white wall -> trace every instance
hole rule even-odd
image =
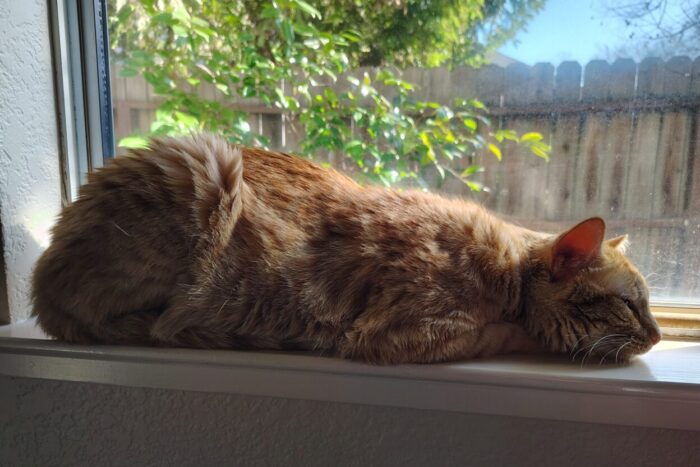
[[[48,231],[60,209],[60,173],[56,113],[54,100],[48,5],[48,0],[0,0],[0,221],[4,238],[4,259],[10,319],[14,322],[27,318],[30,310],[29,295],[31,272],[34,263],[48,243]]]
[[[545,466],[700,466],[700,432],[693,432],[560,422],[433,411],[164,390],[0,377],[0,465],[15,466],[51,465],[56,466],[150,465],[203,466],[233,465],[258,466],[288,465],[293,466],[377,465],[428,466],[471,465],[487,466],[512,465]]]

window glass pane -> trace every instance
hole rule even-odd
[[[185,134],[195,128],[224,133],[234,141],[297,153],[348,172],[363,183],[416,187],[474,199],[511,220],[536,229],[559,231],[588,216],[603,216],[609,224],[609,235],[630,234],[629,254],[649,280],[655,301],[700,302],[700,162],[698,106],[700,99],[700,0],[609,2],[598,0],[497,0],[482,2],[298,0],[241,2],[199,1],[109,0],[115,130],[122,148],[140,144],[148,134]]]

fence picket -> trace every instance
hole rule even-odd
[[[595,99],[598,100],[607,100],[610,95],[610,81],[611,67],[605,60],[593,60],[587,64],[584,70],[584,84],[582,88],[582,99],[587,100]]]
[[[555,87],[554,96],[556,101],[577,101],[580,99],[581,87],[581,66],[579,63],[571,61],[564,61],[557,69],[555,80]]]
[[[635,82],[637,71],[636,63],[631,59],[619,59],[614,62],[610,69],[610,76],[609,91],[611,99],[629,99],[634,97],[635,93]]]
[[[552,101],[554,92],[554,65],[547,63],[536,63],[531,70],[531,86],[528,98],[528,102],[533,103],[548,103]]]

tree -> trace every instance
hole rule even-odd
[[[340,33],[349,30],[356,30],[361,40],[350,45],[348,52],[354,63],[372,66],[391,65],[406,66],[410,65],[434,67],[444,63],[477,65],[482,62],[485,53],[501,45],[523,27],[544,4],[544,0],[396,0],[392,1],[380,0],[365,1],[347,0],[319,0],[312,3],[321,11],[328,12],[322,19],[314,21],[315,26],[325,32]]]
[[[298,118],[303,135],[298,152],[309,157],[330,152],[350,158],[357,167],[360,176],[389,185],[410,177],[426,187],[425,176],[433,170],[442,178],[449,174],[457,176],[475,190],[481,187],[469,177],[481,169],[474,159],[479,148],[487,146],[496,157],[502,157],[497,143],[506,139],[521,141],[540,157],[547,158],[549,149],[538,134],[530,133],[521,137],[510,131],[476,131],[489,123],[482,104],[476,100],[455,99],[454,105],[448,106],[413,99],[413,86],[385,66],[353,75],[352,50],[364,50],[365,39],[356,31],[326,31],[321,29],[324,18],[317,8],[303,0],[266,0],[246,2],[225,2],[214,0],[182,0],[176,3],[153,0],[129,0],[119,2],[110,16],[110,30],[113,50],[125,76],[142,75],[162,98],[151,134],[175,134],[204,129],[225,134],[231,141],[266,146],[269,142],[249,128],[246,112],[220,101],[204,98],[197,90],[202,83],[210,83],[226,97],[238,101],[247,99],[278,108],[289,122]],[[455,171],[451,161],[468,157],[470,162],[465,170]],[[135,136],[121,141],[120,146],[144,145],[143,137]],[[339,81],[346,85],[342,92],[323,84]]]
[[[664,56],[685,54],[692,57],[700,55],[700,0],[639,0],[610,8],[611,13],[624,21],[630,31],[629,38],[635,40],[636,46],[630,50],[624,49],[629,55],[658,55]]]

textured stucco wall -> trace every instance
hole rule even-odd
[[[584,424],[430,411],[206,393],[123,387],[0,377],[0,466],[41,466],[140,466],[144,465],[211,466],[226,465],[259,466],[287,465],[294,466],[372,466],[524,465],[535,466],[700,466],[700,432],[691,432]]]
[[[30,309],[28,291],[33,264],[48,243],[48,231],[60,207],[60,177],[56,114],[54,101],[48,7],[48,0],[0,0],[0,221],[4,238],[4,258],[10,319],[16,322],[27,317]]]

